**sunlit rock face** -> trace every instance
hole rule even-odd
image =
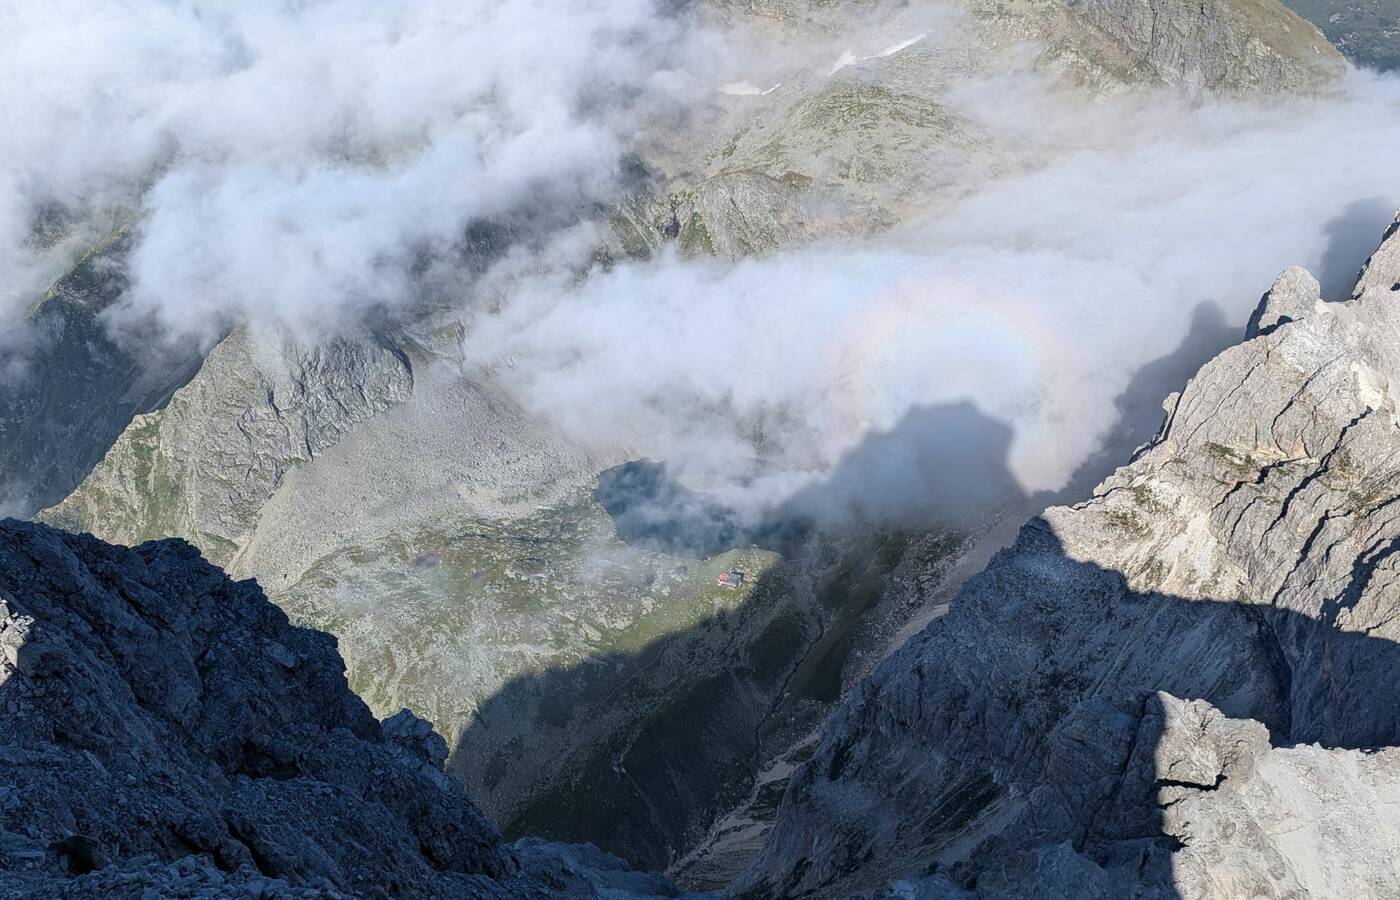
[[[1400,709],[1385,687],[1400,674],[1397,627],[1400,467],[1398,428],[1400,240],[1393,225],[1347,299],[1326,302],[1306,271],[1287,270],[1262,300],[1243,343],[1220,354],[1165,403],[1166,421],[1157,437],[1078,506],[1048,508],[957,595],[949,612],[891,657],[831,715],[814,757],[794,775],[768,843],[739,886],[753,895],[843,896],[903,877],[932,896],[1000,896],[1038,882],[1073,896],[1195,897],[1329,895],[1384,896],[1395,881],[1396,830],[1377,818],[1395,802]]]

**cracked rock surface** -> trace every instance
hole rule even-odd
[[[1323,302],[1310,275],[1290,269],[1262,301],[1243,343],[1220,354],[1165,403],[1166,421],[1157,437],[1078,506],[1047,509],[961,591],[949,610],[882,665],[829,719],[814,757],[795,774],[767,844],[739,885],[751,895],[844,896],[898,882],[891,896],[1392,897],[1400,835],[1394,826],[1400,714],[1393,692],[1400,664],[1400,418],[1395,399],[1400,380],[1400,236],[1392,226],[1346,302]]]
[[[429,726],[406,711],[380,723],[348,688],[334,637],[292,625],[252,581],[233,582],[182,540],[151,542],[129,550],[41,525],[0,520],[0,896],[282,896],[637,897],[678,895],[661,877],[634,872],[596,849],[529,842],[508,846],[442,766],[446,744]]]
[[[203,362],[197,377],[177,391],[163,408],[136,417],[79,489],[43,515],[46,520],[67,528],[89,530],[125,544],[174,534],[190,538],[214,561],[226,565],[251,537],[263,507],[292,468],[310,461],[337,442],[353,426],[413,395],[413,373],[405,354],[372,336],[309,345],[284,334],[252,335],[242,327],[219,343]]]

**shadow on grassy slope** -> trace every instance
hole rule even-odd
[[[514,679],[484,703],[461,734],[450,766],[479,798],[492,794],[524,768],[540,791],[519,801],[501,823],[506,832],[596,843],[640,866],[662,869],[693,847],[713,822],[747,796],[759,766],[809,733],[858,674],[883,653],[885,640],[916,610],[892,607],[889,577],[910,550],[909,535],[951,522],[935,540],[916,542],[923,557],[910,568],[925,575],[944,571],[966,547],[959,526],[996,514],[1022,518],[1053,502],[1083,495],[1154,433],[1161,420],[1160,401],[1238,335],[1212,303],[1198,306],[1188,335],[1175,352],[1142,368],[1118,400],[1119,423],[1065,491],[1026,496],[1005,465],[1013,430],[965,403],[913,410],[893,431],[871,435],[824,480],[795,497],[766,524],[746,528],[731,511],[674,483],[656,462],[632,463],[604,474],[597,495],[625,541],[699,556],[762,541],[785,558],[749,585],[739,607],[631,653],[616,653]],[[819,519],[850,522],[881,508],[900,512],[901,525],[879,529],[862,524],[834,541],[812,525]]]

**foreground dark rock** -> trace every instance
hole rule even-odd
[[[334,638],[292,625],[252,581],[233,582],[182,540],[165,540],[127,549],[35,524],[0,521],[0,896],[194,896],[598,896],[676,896],[661,877],[628,871],[616,860],[590,847],[567,847],[528,840],[509,846],[441,767],[447,747],[428,724],[405,712],[380,723],[348,688]]]

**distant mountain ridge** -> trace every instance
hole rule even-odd
[[[1356,64],[1384,71],[1400,70],[1400,4],[1393,0],[1291,0],[1287,5],[1300,15],[1317,25],[1334,45],[1350,60]]]

